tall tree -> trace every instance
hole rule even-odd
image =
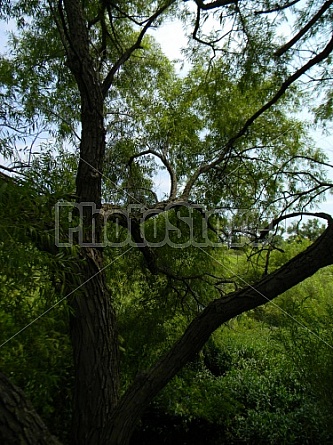
[[[232,317],[271,300],[333,261],[333,221],[329,215],[318,214],[327,220],[327,229],[310,247],[279,269],[256,282],[197,306],[198,313],[174,346],[147,371],[137,376],[124,393],[120,388],[119,334],[112,290],[107,284],[103,244],[110,223],[116,222],[129,231],[133,243],[137,245],[151,274],[165,276],[172,281],[178,281],[196,298],[191,281],[202,278],[205,273],[185,275],[175,266],[179,259],[178,242],[170,235],[166,247],[162,237],[153,246],[147,238],[150,225],[164,213],[167,222],[183,236],[182,245],[188,246],[187,231],[194,220],[204,221],[216,246],[228,236],[223,227],[219,230],[217,212],[206,213],[206,206],[236,209],[252,208],[251,217],[274,218],[267,229],[246,235],[259,246],[267,241],[268,231],[290,216],[303,213],[318,195],[332,186],[324,174],[325,159],[320,152],[306,145],[304,129],[298,121],[287,116],[301,101],[296,85],[307,78],[326,82],[333,45],[331,30],[332,2],[288,2],[279,6],[270,1],[250,3],[225,0],[209,2],[195,1],[128,2],[64,0],[49,2],[21,1],[3,4],[2,17],[16,19],[20,34],[11,37],[11,54],[1,60],[2,83],[1,112],[10,131],[3,138],[4,150],[16,133],[48,130],[74,144],[79,132],[78,165],[75,174],[75,207],[81,209],[81,235],[79,252],[72,265],[79,269],[80,285],[74,284],[68,269],[66,282],[71,312],[71,334],[75,372],[72,443],[83,445],[102,443],[126,445],[146,407],[159,392],[202,347],[214,330]],[[164,59],[148,32],[174,17],[184,20],[191,38],[187,52],[192,68],[185,78],[177,77],[170,63]],[[151,191],[152,171],[162,165],[170,178],[170,191],[165,200],[158,202]],[[39,249],[57,255],[61,246],[44,242],[41,229],[33,240]],[[294,21],[294,36],[286,41],[279,23],[286,16]],[[209,285],[217,290],[223,271],[217,276],[210,274]],[[68,195],[56,196],[48,191],[49,200],[43,205],[53,205],[55,200],[68,199]],[[202,243],[197,247],[203,255],[215,257],[214,250],[206,250]],[[4,398],[0,410],[9,415],[10,407]],[[188,251],[194,255],[196,237],[192,237]],[[21,417],[17,416],[17,437],[21,438]],[[167,253],[174,257],[174,265],[164,260]],[[238,223],[236,234],[249,231]],[[16,443],[3,432],[4,443]],[[16,191],[19,184],[4,176]],[[105,203],[105,196],[116,198],[114,202]],[[7,386],[11,395],[17,389]],[[242,218],[238,210],[234,218]]]

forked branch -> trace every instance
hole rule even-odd
[[[136,50],[141,48],[142,41],[147,32],[152,25],[155,20],[160,17],[162,13],[172,5],[176,0],[169,0],[161,7],[146,21],[145,25],[141,31],[135,43],[124,52],[117,61],[112,67],[107,75],[104,80],[102,86],[102,93],[105,98],[113,82],[114,77],[120,68],[131,56]]]
[[[231,150],[236,141],[245,135],[253,123],[262,115],[278,102],[287,91],[291,85],[292,85],[304,74],[313,67],[329,57],[333,50],[333,35],[331,39],[323,50],[311,59],[283,82],[280,88],[273,97],[248,119],[240,130],[226,143],[218,157],[210,163],[201,165],[193,174],[188,181],[185,187],[182,195],[182,199],[187,200],[198,178],[203,174],[209,171],[224,161],[231,154]]]

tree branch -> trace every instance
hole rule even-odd
[[[60,38],[64,48],[68,56],[68,44],[69,42],[67,28],[64,17],[62,7],[61,1],[59,1],[58,6],[58,10],[60,17],[60,21],[57,15],[56,10],[53,6],[51,0],[47,0],[54,20],[56,24],[57,29],[59,33]]]
[[[128,166],[129,164],[130,166],[134,159],[149,154],[151,154],[157,157],[161,160],[163,164],[166,168],[169,174],[171,183],[170,188],[169,196],[169,200],[173,200],[176,198],[177,190],[177,177],[172,165],[171,164],[167,158],[162,154],[152,149],[148,149],[144,151],[137,154],[132,155],[128,162]]]
[[[195,0],[195,2],[200,9],[205,10],[209,10],[233,4],[237,5],[238,4],[238,0],[217,0],[207,4],[204,3],[203,0]]]
[[[265,239],[270,231],[281,222],[285,220],[290,218],[294,218],[300,216],[313,216],[319,218],[325,219],[327,220],[329,224],[333,224],[333,219],[330,215],[323,212],[293,212],[293,213],[281,215],[280,217],[276,218],[268,225],[263,229],[260,232],[259,240],[261,241]]]
[[[332,38],[321,52],[311,59],[283,82],[280,88],[272,98],[247,120],[243,126],[234,137],[231,138],[224,147],[222,152],[215,160],[208,164],[201,165],[191,177],[185,187],[182,195],[182,199],[187,200],[192,189],[196,181],[202,174],[207,172],[230,156],[233,145],[237,140],[244,136],[250,127],[257,119],[274,105],[285,94],[289,87],[311,68],[329,57],[329,56],[333,50],[333,35]]]
[[[281,56],[286,52],[310,30],[311,28],[321,17],[329,8],[333,3],[333,1],[331,0],[327,0],[322,7],[312,18],[291,40],[280,48],[278,51],[276,51],[275,55],[279,57]]]
[[[295,0],[293,1],[292,1],[283,5],[280,5],[276,4],[276,6],[270,9],[262,11],[255,11],[254,13],[255,15],[264,14],[268,14],[270,13],[283,11],[283,10],[288,8],[300,2],[302,0]]]
[[[115,75],[121,66],[130,58],[134,51],[141,48],[141,44],[144,37],[146,33],[149,29],[154,21],[172,4],[177,0],[168,0],[166,4],[158,9],[147,21],[145,25],[141,31],[135,43],[123,53],[116,63],[113,66],[105,78],[102,85],[102,92],[105,98],[112,84]]]
[[[164,357],[163,357],[148,371],[136,378],[119,403],[114,419],[113,428],[111,426],[106,436],[116,439],[123,428],[124,416],[125,412],[129,430],[133,429],[133,419],[138,420],[147,406],[164,386],[169,382],[190,359],[200,351],[213,332],[224,323],[238,315],[255,308],[272,300],[283,293],[312,275],[320,269],[329,265],[333,264],[333,222],[330,216],[327,229],[312,245],[274,272],[266,276],[253,285],[249,285],[222,298],[212,301],[192,322],[181,337]]]
[[[197,9],[196,19],[194,29],[192,34],[192,38],[199,43],[209,46],[212,50],[214,55],[213,58],[215,57],[216,53],[216,49],[214,45],[216,43],[217,43],[223,39],[227,34],[231,33],[231,30],[227,32],[224,36],[218,38],[212,41],[207,42],[198,37],[198,33],[200,26],[201,14],[201,10],[199,6]]]
[[[7,167],[3,165],[0,165],[0,173],[0,178],[6,180],[10,180],[11,178],[12,177],[8,176],[2,172],[1,171],[2,170],[4,170],[8,172],[18,174],[26,177],[27,175],[24,173],[20,171],[17,171],[18,168],[25,168],[26,166],[11,167]]]

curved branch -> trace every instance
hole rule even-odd
[[[286,170],[281,172],[285,175],[296,176],[300,178],[301,180],[302,176],[306,176],[311,179],[312,179],[315,184],[316,182],[316,189],[318,186],[323,187],[333,187],[333,182],[321,181],[323,180],[318,179],[315,175],[308,171],[290,171]],[[312,188],[310,191],[313,190]]]
[[[185,187],[182,194],[181,198],[185,200],[189,198],[190,193],[198,178],[203,174],[207,172],[225,160],[229,160],[231,153],[232,143],[227,143],[224,149],[224,150],[216,160],[208,164],[201,165],[194,173],[190,178]]]
[[[107,437],[111,437],[111,442],[117,444],[123,443],[119,440],[124,429],[124,415],[127,430],[126,434],[131,434],[138,420],[147,406],[159,392],[179,371],[192,357],[200,351],[213,332],[224,323],[242,313],[269,302],[275,298],[312,275],[320,269],[329,265],[333,264],[333,224],[331,216],[328,226],[324,233],[308,248],[274,272],[266,276],[253,285],[249,285],[222,298],[212,301],[191,323],[183,335],[174,345],[167,354],[163,357],[148,371],[138,376],[124,395],[119,404],[116,413],[107,433]]]
[[[158,152],[152,149],[147,149],[147,150],[131,156],[128,162],[128,166],[129,164],[130,166],[134,159],[149,154],[151,154],[157,157],[161,160],[163,164],[166,168],[170,176],[171,186],[170,184],[169,200],[172,200],[176,198],[177,188],[177,177],[172,165],[166,157]]]
[[[270,224],[260,231],[259,240],[262,240],[266,238],[270,230],[271,230],[281,222],[285,220],[290,218],[294,218],[300,216],[313,216],[319,218],[321,218],[327,220],[329,224],[333,224],[333,219],[330,215],[323,212],[293,212],[293,213],[282,215],[279,217],[274,219]]]
[[[222,36],[214,40],[208,42],[203,40],[199,37],[198,38],[198,33],[200,26],[201,15],[201,11],[200,7],[198,7],[196,17],[194,29],[192,33],[192,38],[199,43],[209,46],[212,50],[214,55],[213,54],[213,58],[215,57],[216,53],[216,49],[214,45],[219,42],[226,36],[230,33],[232,32],[230,31],[229,31]]]

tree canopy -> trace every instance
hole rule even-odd
[[[0,19],[12,29],[0,59],[0,153],[4,159],[0,174],[1,235],[4,298],[2,311],[10,310],[2,334],[2,347],[12,351],[5,356],[9,361],[20,335],[17,320],[43,354],[47,338],[55,350],[65,338],[64,354],[49,361],[56,371],[46,384],[50,389],[65,382],[73,388],[71,443],[83,445],[102,443],[127,445],[143,413],[163,389],[201,350],[220,326],[237,316],[273,300],[333,262],[332,216],[316,211],[316,207],[332,189],[328,159],[308,133],[313,120],[325,124],[332,118],[332,1],[288,1],[280,5],[270,1],[176,1],[128,2],[64,0],[37,1],[2,1]],[[56,441],[29,404],[30,418],[24,416],[28,406],[23,393],[1,376],[2,393],[0,415],[5,427],[0,429],[2,443],[19,443],[26,424],[29,431],[22,443],[34,443],[32,437],[41,436],[40,443]],[[164,23],[175,20],[182,21],[189,42],[183,53],[186,69],[167,59],[154,37]],[[307,237],[310,243],[279,262],[273,254],[283,251],[280,230],[285,220],[307,216],[320,218],[327,224],[325,229],[315,220],[292,238]],[[160,192],[157,182],[167,177],[168,188]],[[16,376],[15,383],[29,386],[26,379]],[[47,335],[49,322],[55,335]]]

